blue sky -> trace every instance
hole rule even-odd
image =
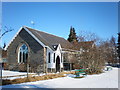
[[[68,38],[69,30],[72,25],[75,29],[77,34],[81,34],[79,33],[81,30],[84,31],[93,32],[97,34],[99,36],[104,39],[111,38],[109,37],[113,36],[117,37],[118,29],[118,9],[117,2],[55,2],[25,2],[13,2],[3,2],[2,7],[2,26],[12,27],[15,30],[7,34],[3,37],[2,41],[8,43],[16,33],[19,29],[21,26],[25,25],[31,27],[33,27],[30,22],[33,21],[35,22],[34,28],[46,32],[62,37],[63,37],[66,39]]]

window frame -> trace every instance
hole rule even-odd
[[[19,48],[18,55],[18,63],[26,63],[28,58],[28,46],[26,44],[22,44]],[[25,49],[24,47],[25,45]],[[27,57],[26,58],[26,56],[27,56]]]

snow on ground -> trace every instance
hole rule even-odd
[[[27,72],[22,72],[14,71],[2,70],[2,79],[10,79],[10,80],[18,78],[22,78],[27,77]],[[28,74],[37,75],[34,73],[30,73]]]
[[[2,70],[2,79],[10,79],[11,80],[19,78],[23,78],[27,77],[27,72],[22,72],[14,71]],[[47,74],[44,73],[40,73],[39,75],[35,73],[29,73],[29,75],[36,76],[42,76]],[[54,73],[48,73],[51,74],[56,74]]]
[[[113,68],[113,70],[109,71],[104,71],[106,72],[98,75],[88,75],[84,78],[73,78],[72,75],[67,75],[69,76],[53,79],[45,80],[33,82],[30,82],[18,84],[9,85],[1,86],[4,88],[118,88],[118,68]]]
[[[3,78],[5,76],[11,76],[22,75],[26,75],[26,72],[22,72],[14,71],[2,70],[2,74]]]

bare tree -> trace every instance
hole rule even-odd
[[[116,39],[112,36],[110,40],[107,40],[101,43],[100,48],[104,49],[103,50],[104,55],[105,59],[106,62],[112,65],[114,65],[118,62],[117,57],[117,48]]]
[[[1,27],[0,29],[1,34],[0,37],[0,41],[1,39],[1,38],[9,32],[13,31],[15,29],[10,28],[12,27],[8,28],[6,25],[3,29],[3,31]]]
[[[93,38],[90,39],[90,37],[89,38],[90,41],[88,41],[88,39],[84,38],[88,35],[84,36],[86,35],[83,35],[77,37],[80,39],[82,39],[82,41],[77,42],[79,43],[75,43],[73,44],[75,48],[76,46],[79,51],[80,49],[80,53],[78,54],[76,60],[77,58],[77,61],[75,65],[75,68],[88,68],[88,72],[91,73],[98,73],[102,72],[102,70],[104,67],[106,62],[110,63],[112,65],[116,65],[117,61],[117,52],[116,41],[114,37],[111,37],[111,39],[104,41],[102,39],[100,40],[100,38],[96,38],[97,37],[99,37],[94,35],[96,34],[92,34],[88,36],[90,36]],[[91,46],[91,43],[90,45],[91,40],[92,40],[92,42],[96,42],[99,41],[99,44],[95,45],[97,44],[95,44]],[[95,40],[94,38],[95,37]]]
[[[78,56],[77,54],[77,60],[78,58],[76,65],[77,63],[77,67],[82,68],[88,68],[88,72],[91,73],[98,73],[102,72],[102,70],[104,66],[105,62],[103,57],[104,53],[103,55],[102,51],[103,53],[102,48],[98,47],[102,41],[96,34],[92,33],[85,32],[82,34],[81,32],[80,35],[78,37],[79,42],[77,44],[73,44],[80,52]]]
[[[98,37],[95,33],[84,31],[80,31],[78,37],[77,36],[78,42],[92,41],[94,41],[95,44],[99,45],[100,42],[101,44],[102,39],[101,41],[100,37]]]
[[[8,32],[10,32],[14,30],[12,28],[9,28],[6,26],[4,27],[4,29],[2,30],[2,26],[0,25],[0,42],[3,36],[6,35]],[[2,62],[0,63],[0,68],[1,70],[0,71],[1,73],[0,74],[1,74],[1,80],[2,80],[2,68],[4,67],[2,66]],[[2,53],[1,53],[2,54]],[[2,55],[1,56],[2,56]]]

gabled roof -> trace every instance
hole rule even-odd
[[[62,48],[71,49],[73,48],[73,45],[68,41],[61,37],[60,37],[50,34],[37,30],[24,26],[25,27],[23,27],[19,30],[17,34],[19,34],[19,32],[23,29],[27,31],[31,36],[34,36],[32,37],[36,39],[35,40],[39,42],[39,43],[45,45],[43,46],[48,46],[49,47],[53,50],[55,50],[54,45],[59,45],[60,44]],[[15,36],[11,42],[10,43],[12,42],[17,35],[15,35]],[[7,48],[10,44],[6,47]]]
[[[59,45],[52,45],[55,50],[57,50],[58,46]]]
[[[55,50],[54,47],[54,45],[59,45],[60,44],[62,48],[70,49],[73,48],[73,45],[68,41],[61,37],[56,36],[51,34],[49,34],[45,32],[40,31],[27,27],[26,27],[31,33],[32,31],[32,35],[33,34],[41,41],[46,45],[50,47],[51,49]]]

